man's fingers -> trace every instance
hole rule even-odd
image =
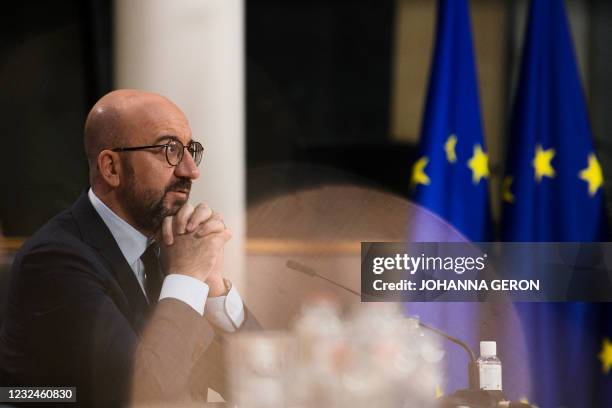
[[[208,234],[205,239],[209,242],[211,246],[216,247],[222,249],[225,244],[231,239],[232,235],[230,229],[224,229],[223,231],[214,233]]]
[[[226,242],[230,240],[233,236],[231,229],[227,228],[226,227],[223,233],[225,235],[223,235]]]
[[[199,238],[203,237],[209,234],[214,233],[222,232],[226,227],[221,214],[216,212],[212,212],[212,214],[205,223],[201,224],[196,230],[195,235]]]
[[[168,246],[172,245],[174,241],[172,227],[173,229],[173,217],[171,216],[167,216],[169,217],[165,217],[162,223],[162,239],[164,244]]]
[[[196,237],[200,238],[210,234],[223,232],[226,228],[223,222],[217,219],[211,219],[210,219],[199,227],[195,232]]]
[[[217,212],[213,212],[212,216],[211,217],[212,219],[221,220],[222,222],[223,218],[223,215],[221,213]]]
[[[173,230],[176,235],[181,235],[186,233],[186,227],[189,220],[195,210],[193,206],[187,203],[182,206],[178,212],[173,218]]]
[[[190,233],[197,229],[200,225],[208,220],[213,214],[212,210],[206,203],[201,203],[196,206],[194,211],[188,221],[186,228],[186,232]]]

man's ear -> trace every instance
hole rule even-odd
[[[104,150],[99,153],[97,160],[98,171],[101,178],[105,180],[107,184],[114,188],[120,186],[122,170],[121,167],[121,162],[117,153],[110,150]]]

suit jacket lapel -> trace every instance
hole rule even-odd
[[[143,326],[149,310],[149,306],[136,277],[133,271],[125,259],[112,235],[110,231],[99,215],[92,206],[87,193],[83,193],[75,203],[72,208],[72,213],[80,227],[85,242],[97,249],[101,256],[105,259],[118,283],[123,291],[132,310],[131,323],[136,331],[140,332]]]

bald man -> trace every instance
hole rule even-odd
[[[119,90],[107,94],[94,105],[86,120],[84,143],[88,161],[91,187],[71,207],[52,219],[27,241],[15,259],[12,269],[7,315],[0,334],[0,386],[76,386],[77,406],[111,407],[162,401],[174,403],[189,400],[205,400],[208,386],[225,393],[222,338],[227,333],[258,325],[245,309],[237,290],[223,276],[223,247],[232,236],[220,216],[203,203],[193,207],[187,203],[192,182],[199,177],[198,167],[203,155],[203,146],[193,139],[187,119],[178,107],[161,95],[133,90]]]

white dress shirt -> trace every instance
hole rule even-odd
[[[224,330],[230,332],[241,326],[244,320],[244,309],[242,300],[236,288],[232,286],[226,296],[208,297],[209,288],[207,284],[195,278],[185,275],[169,273],[164,279],[161,290],[159,300],[166,298],[174,298],[187,304],[202,316],[206,316],[210,322],[218,326]],[[127,262],[133,271],[146,298],[146,292],[144,288],[144,264],[140,258],[150,243],[148,238],[116,214],[101,201],[90,188],[88,194],[91,204],[109,229]]]

